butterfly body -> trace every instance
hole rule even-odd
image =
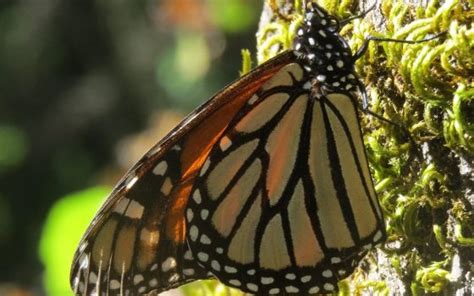
[[[163,291],[193,280],[216,277],[224,283],[250,293],[265,295],[304,295],[336,291],[338,280],[349,275],[367,251],[385,238],[383,219],[370,176],[361,135],[357,111],[357,102],[353,94],[361,85],[354,72],[354,58],[345,40],[338,33],[340,24],[318,5],[308,6],[305,20],[298,32],[294,48],[269,61],[224,89],[185,119],[134,166],[114,190],[95,218],[81,243],[73,264],[71,279],[74,292],[83,295],[133,295]]]

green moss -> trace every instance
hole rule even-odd
[[[468,173],[461,173],[460,163],[474,160],[474,108],[473,104],[474,86],[472,78],[474,71],[474,31],[472,24],[474,13],[468,1],[453,0],[442,3],[430,1],[425,8],[411,6],[400,0],[396,2],[385,0],[379,5],[385,18],[383,31],[377,31],[368,18],[355,20],[346,26],[341,32],[354,50],[360,47],[368,35],[406,40],[420,40],[444,31],[446,35],[432,41],[419,44],[383,43],[372,42],[363,58],[357,62],[356,69],[362,80],[368,87],[371,111],[408,129],[410,137],[394,126],[383,122],[369,115],[362,114],[362,124],[364,128],[364,138],[377,191],[386,215],[389,240],[383,249],[406,288],[417,294],[449,292],[450,286],[448,273],[453,254],[462,253],[473,247],[474,229],[474,216],[467,197],[472,182],[467,179],[472,170],[472,164],[464,168]],[[261,27],[258,36],[258,59],[260,63],[291,47],[291,42],[294,31],[303,16],[299,8],[289,15],[290,22],[275,15],[275,20]],[[343,18],[358,13],[353,8],[358,7],[354,1],[323,0],[318,2],[333,15]],[[374,284],[355,275],[349,289],[345,280],[340,286],[341,296],[367,289],[374,291]]]
[[[402,1],[384,0],[379,5],[385,21],[382,31],[375,29],[369,18],[353,20],[340,32],[349,42],[354,51],[361,46],[368,35],[406,40],[420,40],[441,32],[447,32],[444,36],[429,42],[413,44],[371,42],[366,54],[356,62],[356,71],[369,90],[371,111],[405,128],[409,133],[367,114],[361,114],[365,145],[380,201],[384,210],[389,238],[381,252],[367,256],[366,261],[350,278],[339,282],[339,295],[361,295],[369,291],[382,295],[389,295],[394,286],[393,278],[397,279],[405,289],[415,295],[425,295],[431,293],[449,293],[464,283],[454,283],[450,271],[454,254],[472,254],[474,243],[474,213],[467,197],[473,182],[469,177],[473,170],[472,163],[474,156],[474,83],[472,79],[474,71],[474,29],[472,25],[474,14],[471,3],[466,0],[431,1],[423,8],[409,5]],[[291,47],[297,28],[303,17],[302,0],[294,0],[293,9],[288,11],[287,1],[272,0],[267,2],[274,11],[271,21],[261,26],[257,34],[257,59],[260,64]],[[320,4],[336,17],[343,18],[359,13],[357,1],[347,0],[320,0]],[[379,267],[381,256],[387,263],[387,267]],[[461,258],[461,264],[473,264],[467,258]],[[243,63],[248,66],[247,55]]]

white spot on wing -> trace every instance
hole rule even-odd
[[[158,284],[158,283],[157,279],[153,279],[149,281],[149,285],[152,287],[156,287]]]
[[[168,280],[170,282],[174,282],[178,281],[180,277],[179,274],[175,273],[173,275],[172,274]]]
[[[209,210],[205,209],[203,209],[200,214],[202,220],[206,220],[207,219],[209,214]]]
[[[146,153],[147,158],[148,157],[150,157],[154,155],[160,151],[162,147],[161,145],[157,145],[153,147]]]
[[[313,286],[315,287],[310,288],[308,292],[312,294],[313,293],[318,293],[320,290],[321,289],[317,286]]]
[[[88,242],[85,242],[81,244],[79,248],[79,252],[85,251],[83,250],[88,246]]]
[[[172,269],[176,267],[176,262],[175,258],[171,257],[168,257],[162,264],[162,270],[163,272],[167,272]]]
[[[119,214],[123,214],[127,208],[128,204],[130,203],[130,199],[124,197],[124,198],[121,199],[115,207],[113,211]]]
[[[221,270],[221,267],[218,261],[214,260],[212,260],[211,265],[211,266],[214,270],[219,271]]]
[[[110,287],[112,290],[119,289],[121,286],[119,281],[114,279],[110,281]]]
[[[194,269],[190,268],[189,269],[185,269],[183,270],[183,274],[187,276],[191,276],[194,275],[195,271]]]
[[[228,149],[232,144],[232,141],[226,136],[224,136],[221,140],[219,144],[220,147],[222,151],[224,151]]]
[[[328,291],[333,291],[334,289],[334,285],[333,285],[330,283],[325,283],[324,285],[324,289]]]
[[[81,293],[85,292],[84,291],[85,286],[84,283],[80,282],[78,284],[78,291]]]
[[[337,257],[332,257],[331,259],[331,263],[336,264],[341,262],[341,258]]]
[[[322,276],[326,278],[328,278],[332,277],[333,274],[331,270],[326,270],[322,272]]]
[[[378,242],[382,237],[382,233],[383,232],[379,231],[374,235],[373,240],[374,242]]]
[[[200,176],[203,176],[206,172],[208,169],[210,165],[210,161],[209,158],[207,158],[202,167],[200,172]]]
[[[88,254],[82,254],[79,260],[80,264],[80,269],[87,269],[89,265],[89,258]]]
[[[77,286],[79,282],[79,276],[75,276],[77,277],[74,277],[73,283],[74,287],[78,287]]]
[[[254,104],[258,99],[258,96],[254,94],[249,100],[248,103],[250,105]]]
[[[188,222],[191,222],[194,216],[194,214],[192,210],[193,209],[188,208],[186,211],[186,217]]]
[[[161,192],[166,196],[168,196],[170,193],[173,187],[172,183],[170,177],[166,178],[161,187]]]
[[[190,238],[192,241],[196,241],[199,234],[199,232],[198,228],[194,225],[193,224],[190,228],[189,232]]]
[[[299,291],[299,289],[293,286],[289,286],[285,287],[285,290],[289,293],[298,293]]]
[[[208,254],[203,252],[199,252],[197,255],[197,257],[200,261],[205,262],[207,262],[209,258],[209,255]]]
[[[203,234],[200,239],[200,241],[202,244],[209,245],[211,244],[211,240],[210,239],[207,235]]]
[[[292,280],[296,279],[296,275],[292,273],[288,273],[290,274],[286,274],[285,277],[286,278],[290,280]]]
[[[202,201],[201,195],[199,191],[200,190],[196,190],[193,194],[193,198],[192,196],[193,200],[197,203],[195,204],[200,204]]]
[[[247,283],[247,288],[253,292],[257,292],[258,290],[258,286],[256,284],[252,283]]]
[[[190,250],[187,250],[184,255],[184,258],[188,260],[192,260],[193,258],[192,254]]]
[[[227,273],[236,273],[237,271],[237,269],[233,267],[229,266],[225,266],[224,269]]]
[[[306,283],[310,281],[312,277],[310,276],[312,275],[308,275],[301,277],[301,279],[300,279],[302,283]]]
[[[139,219],[142,217],[144,210],[144,206],[143,206],[138,202],[134,200],[131,200],[125,213],[126,216],[133,219]]]
[[[134,285],[136,285],[143,281],[144,279],[144,277],[140,274],[138,274],[134,276],[133,281]]]
[[[136,182],[138,179],[138,177],[134,175],[132,175],[128,178],[127,178],[125,187],[127,188],[125,189],[130,189]]]
[[[274,282],[274,278],[270,277],[262,277],[261,279],[261,283],[265,285],[270,284]]]
[[[165,174],[168,167],[168,165],[166,161],[161,161],[160,163],[156,165],[152,172],[154,172],[152,173],[159,176],[163,176]]]
[[[89,277],[89,281],[90,283],[95,284],[97,280],[97,276],[94,272],[90,272]]]

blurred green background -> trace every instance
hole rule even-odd
[[[0,295],[69,295],[68,278],[72,255],[80,237],[100,204],[124,172],[185,115],[215,92],[237,77],[241,64],[240,49],[255,48],[255,33],[262,2],[250,0],[125,0],[79,1],[31,0],[15,1],[1,0],[0,5],[0,263]]]

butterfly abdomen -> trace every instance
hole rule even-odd
[[[297,31],[297,37],[294,42],[294,49],[296,54],[302,62],[304,68],[308,73],[310,78],[316,80],[325,91],[325,89],[335,92],[352,92],[356,90],[359,83],[355,73],[354,66],[355,60],[348,44],[339,34],[339,22],[325,11],[316,5],[310,5],[309,9],[301,26]]]

